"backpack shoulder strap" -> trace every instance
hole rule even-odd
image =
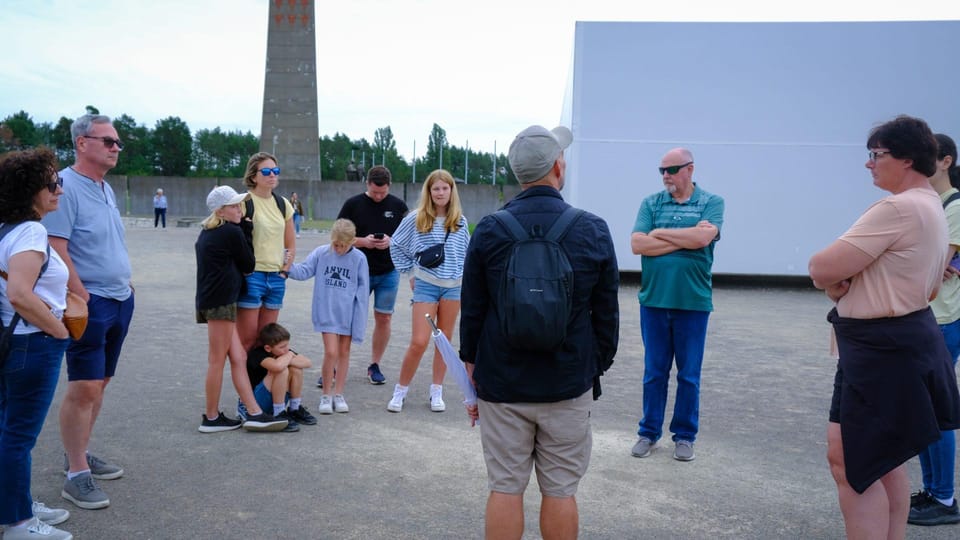
[[[529,235],[523,228],[513,215],[508,210],[499,210],[491,215],[508,231],[515,241],[525,240],[529,238]]]
[[[956,192],[958,193],[953,193],[947,200],[943,202],[943,208],[946,209],[948,205],[949,205],[954,201],[958,199],[960,199],[960,192]]]
[[[283,199],[280,195],[275,192],[271,192],[276,205],[279,210],[282,217],[286,220],[286,212],[285,214],[286,207]],[[252,205],[252,200],[251,203]]]
[[[0,226],[0,240],[1,240],[23,222],[19,223],[6,223]],[[48,268],[50,259],[50,246],[48,241],[46,248],[46,259],[42,265],[39,273],[37,279],[38,282],[40,278]],[[8,279],[8,275],[6,272],[0,271],[0,275],[4,280]]]
[[[583,210],[570,206],[558,217],[546,235],[546,239],[554,242],[558,242],[563,238],[570,228],[575,220],[579,218],[584,212]]]
[[[285,206],[283,198],[278,194],[274,192],[271,192],[276,205],[283,218],[286,219]],[[252,219],[254,212],[254,204],[252,198],[248,198],[244,201],[245,207],[245,213],[244,217],[248,219]]]

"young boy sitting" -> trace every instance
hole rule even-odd
[[[258,342],[259,346],[249,351],[247,359],[247,372],[254,390],[254,397],[264,411],[273,411],[275,418],[288,420],[288,426],[282,431],[287,432],[299,431],[298,424],[313,425],[318,422],[302,404],[303,370],[312,367],[310,359],[289,349],[290,332],[277,323],[269,323],[260,330]],[[285,404],[289,396],[289,407]]]

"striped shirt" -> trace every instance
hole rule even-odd
[[[437,217],[431,230],[423,234],[416,230],[416,211],[406,215],[392,237],[390,255],[394,265],[400,273],[408,273],[414,271],[416,276],[432,284],[443,287],[458,286],[463,274],[463,265],[470,238],[466,216],[462,217],[457,231],[451,232],[445,243],[444,261],[440,266],[427,269],[416,265],[415,254],[439,243],[444,243],[446,232],[444,225],[446,217]]]

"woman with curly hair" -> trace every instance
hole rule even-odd
[[[39,220],[48,213],[57,210],[62,189],[56,158],[50,149],[41,148],[0,155],[0,243],[0,314],[6,333],[10,332],[8,353],[0,362],[0,459],[4,470],[0,478],[0,524],[4,525],[6,540],[29,538],[71,539],[73,535],[50,526],[64,521],[70,516],[66,510],[51,509],[32,499],[30,490],[31,476],[31,455],[54,395],[69,334],[61,319],[66,306],[68,268],[55,250],[49,248],[47,231]]]
[[[448,171],[440,169],[431,172],[424,183],[417,209],[405,216],[392,238],[390,254],[396,269],[403,274],[411,274],[410,281],[413,292],[413,324],[411,341],[403,360],[399,377],[392,398],[387,406],[388,411],[400,412],[410,384],[430,339],[431,329],[424,315],[430,315],[446,336],[451,336],[460,308],[460,293],[466,249],[470,239],[467,221],[463,215],[455,181]],[[435,351],[433,362],[433,383],[430,388],[430,409],[435,412],[445,411],[445,405],[442,396],[442,383],[447,369],[439,351]],[[421,255],[430,248],[443,243],[444,258],[439,264],[425,261]]]

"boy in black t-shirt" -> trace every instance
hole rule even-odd
[[[289,349],[290,333],[284,327],[276,323],[269,323],[259,333],[258,346],[249,351],[247,359],[247,371],[256,401],[264,411],[272,411],[275,418],[288,420],[288,426],[283,431],[288,432],[299,431],[298,424],[313,425],[317,423],[316,419],[302,404],[303,370],[312,367],[310,359]]]

